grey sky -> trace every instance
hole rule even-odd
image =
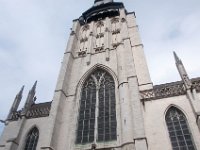
[[[61,0],[57,1],[53,0],[0,0],[0,66],[1,70],[0,75],[0,104],[0,119],[5,119],[16,93],[18,92],[22,85],[26,85],[23,100],[24,101],[28,92],[35,80],[38,80],[37,95],[37,102],[51,101],[52,99],[60,64],[67,41],[71,25],[72,25],[72,20],[77,18],[87,9],[92,6],[94,0]],[[170,0],[166,1],[160,0],[123,0],[128,11],[135,11],[139,27],[152,80],[154,84],[158,84],[180,80],[179,76],[175,67],[172,52],[175,50],[182,59],[191,78],[200,76],[200,65],[198,62],[200,54],[199,48],[200,44],[200,0]],[[1,123],[0,128],[0,134],[3,127]]]

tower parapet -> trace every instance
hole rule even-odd
[[[119,2],[113,2],[113,0],[96,0],[93,6],[94,7],[92,7],[83,13],[81,17],[79,18],[79,22],[82,24],[86,24],[91,22],[92,21],[97,21],[103,19],[105,19],[107,17],[112,17],[119,16],[120,12],[119,11],[120,8],[124,8],[124,7],[123,3]]]

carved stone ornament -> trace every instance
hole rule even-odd
[[[110,32],[109,28],[105,28],[105,32]]]
[[[120,44],[118,41],[117,43],[113,43],[112,46],[115,50]]]
[[[83,31],[85,31],[89,30],[90,26],[87,24],[85,24],[82,28]]]
[[[93,32],[89,32],[91,33],[88,35],[93,36],[94,35]]]
[[[104,37],[104,33],[100,33],[96,35],[97,40],[99,38],[103,38]]]
[[[142,100],[151,100],[165,98],[169,97],[178,96],[186,94],[186,89],[183,82],[181,81],[177,81],[179,82],[170,83],[161,85],[157,85],[152,88],[154,89],[143,91],[140,92]],[[195,88],[197,92],[200,92],[200,78],[196,78],[191,80],[192,82],[192,87]]]
[[[23,117],[21,116],[25,116],[27,119],[36,118],[45,117],[49,116],[50,111],[51,107],[51,102],[47,102],[47,103],[34,104],[27,110],[26,114],[21,113],[24,111],[22,110],[20,110],[12,113],[12,115],[10,119],[11,121],[15,121],[21,118]]]
[[[88,38],[86,37],[82,38],[81,37],[80,43],[84,43],[84,42],[88,41]]]
[[[126,20],[127,19],[123,18],[121,20],[122,23],[126,22]]]
[[[187,75],[183,75],[183,79],[187,87],[187,88],[191,88],[192,84],[188,76]]]
[[[118,34],[120,33],[120,29],[116,29],[112,31],[112,33],[113,35]]]
[[[97,29],[99,27],[103,27],[104,25],[103,21],[98,21],[96,25],[97,25]]]
[[[142,99],[149,100],[154,99],[158,99],[170,97],[176,96],[183,95],[186,93],[185,88],[183,84],[183,82],[180,82],[176,83],[168,84],[155,86],[154,85],[153,90],[142,91],[141,94]]]
[[[192,87],[196,89],[197,92],[200,92],[200,78],[198,78],[190,80],[192,81]]]
[[[78,56],[81,57],[86,56],[87,52],[87,48],[86,50],[81,50],[78,52]]]
[[[102,46],[94,48],[95,50],[95,52],[100,52],[104,50],[104,45],[102,43]]]
[[[119,22],[119,18],[114,18],[110,20],[112,21],[111,22],[112,24],[117,23]]]
[[[75,31],[72,30],[70,34],[71,36],[74,35],[75,35]]]

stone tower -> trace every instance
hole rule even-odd
[[[80,18],[73,21],[73,25],[64,57],[51,109],[50,117],[52,122],[50,124],[52,130],[51,137],[51,144],[54,149],[65,149],[69,150],[80,149],[111,149],[113,148],[123,150],[147,150],[146,136],[145,135],[143,114],[139,91],[151,89],[152,85],[149,74],[143,50],[143,46],[141,42],[134,12],[127,12],[123,4],[124,3],[114,2],[111,0],[95,0],[94,6],[84,12]],[[103,84],[101,80],[105,80]],[[111,88],[111,83],[113,84]]]
[[[94,5],[82,14],[78,19],[74,20],[67,46],[65,51],[52,102],[36,104],[35,99],[37,81],[33,86],[29,92],[24,106],[22,110],[18,110],[18,107],[21,102],[24,86],[17,95],[6,120],[1,122],[5,123],[5,128],[0,139],[0,150],[95,150],[171,150],[169,149],[178,150],[184,149],[191,150],[200,150],[200,99],[200,78],[190,79],[182,62],[174,52],[174,54],[177,68],[181,77],[182,81],[153,86],[150,77],[143,49],[143,45],[141,42],[134,12],[127,12],[123,4],[112,0],[95,0]]]
[[[141,42],[134,12],[127,12],[122,2],[113,2],[113,0],[95,0],[94,5],[82,14],[80,18],[73,21],[73,25],[64,56],[53,99],[50,107],[49,104],[43,104],[35,105],[34,100],[36,82],[29,94],[24,109],[20,112],[16,112],[17,108],[9,113],[8,124],[4,130],[3,139],[7,139],[7,144],[1,144],[1,147],[11,150],[19,150],[29,146],[22,144],[23,138],[27,134],[25,128],[33,128],[34,126],[27,118],[38,118],[33,122],[40,125],[34,125],[40,129],[34,130],[37,134],[40,130],[40,136],[37,149],[56,150],[95,149],[104,149],[109,150],[113,149],[120,150],[147,150],[147,143],[145,134],[143,114],[139,91],[151,89],[152,85],[149,74],[143,50],[143,46]],[[17,103],[21,102],[22,92],[20,92],[20,98],[17,99]],[[44,110],[49,110],[48,118],[46,113],[40,113]],[[15,128],[12,134],[7,131]],[[13,120],[19,120],[14,123]]]

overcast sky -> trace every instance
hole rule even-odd
[[[36,80],[38,80],[37,95],[37,102],[51,101],[53,96],[56,81],[72,23],[72,20],[77,18],[87,9],[92,6],[94,0],[6,0],[0,0],[0,84],[0,119],[5,119],[16,94],[22,85],[26,85],[22,105],[26,98],[28,91]],[[200,55],[200,0],[142,0],[123,0],[128,11],[135,11],[146,56],[153,83],[158,84],[180,80],[180,78],[175,67],[172,52],[176,51],[181,58],[191,78],[200,76],[200,63],[198,62]],[[0,123],[0,135],[4,126]]]

